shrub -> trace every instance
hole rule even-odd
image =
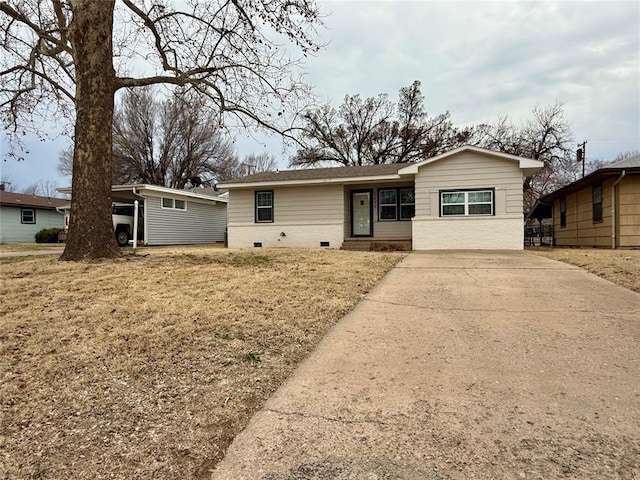
[[[64,230],[61,228],[50,228],[48,229],[43,229],[39,231],[35,234],[35,239],[36,243],[58,243],[58,234]]]

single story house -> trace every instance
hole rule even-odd
[[[117,185],[112,187],[112,203],[133,205],[138,200],[140,214],[139,221],[142,226],[142,239],[145,245],[156,246],[160,245],[205,244],[224,243],[227,220],[227,196],[215,196],[198,192],[202,189],[181,190],[146,184],[137,184],[133,185]],[[63,188],[61,192],[71,194],[71,188]]]
[[[572,246],[622,248],[640,247],[640,155],[636,155],[611,164],[599,169],[579,180],[557,190],[541,198],[540,203],[552,206],[554,242],[558,246]]]
[[[56,228],[63,228],[64,216],[55,209],[67,203],[69,200],[10,192],[0,189],[0,243],[35,243],[35,233],[43,229]]]
[[[542,162],[470,146],[465,146],[413,164],[390,164],[355,167],[320,168],[260,173],[225,182],[218,186],[229,190],[228,241],[230,247],[277,246],[350,248],[363,242],[366,249],[392,245],[417,250],[446,249],[523,249],[523,177],[532,175],[542,166]]]

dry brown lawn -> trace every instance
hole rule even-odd
[[[581,267],[601,277],[637,292],[640,292],[640,250],[577,248],[562,248],[536,247],[527,249],[527,251],[549,258]]]
[[[0,253],[12,252],[35,251],[58,250],[64,248],[64,244],[46,243],[38,244],[40,243],[21,243],[19,244],[0,244]]]
[[[116,261],[75,263],[59,262],[55,256],[1,258],[0,389],[0,478],[93,479],[149,479],[206,478],[235,435],[324,335],[403,255],[394,253],[293,250],[234,251],[211,248],[181,248],[177,249],[145,249]]]

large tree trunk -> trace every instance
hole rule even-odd
[[[76,108],[75,143],[73,166],[71,211],[68,240],[61,260],[76,260],[119,257],[121,252],[116,242],[112,224],[111,208],[112,154],[112,131],[116,78],[113,66],[112,33],[115,0],[72,0],[73,17],[70,26],[69,35],[73,50],[76,80],[75,104]]]

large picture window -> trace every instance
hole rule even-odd
[[[274,221],[274,198],[273,189],[268,191],[255,191],[255,219],[256,223],[270,223]]]
[[[406,187],[402,188],[387,188],[378,190],[378,215],[379,221],[403,221],[410,220],[415,214],[415,193],[413,187]]]
[[[594,223],[603,221],[603,214],[602,203],[603,193],[602,184],[594,185],[592,191],[592,203],[593,221]]]
[[[494,215],[494,189],[481,189],[483,190],[453,191],[440,191],[440,203],[441,205],[440,216],[487,216]]]

